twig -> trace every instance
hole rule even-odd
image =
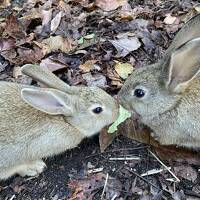
[[[121,151],[123,151],[136,150],[143,149],[148,147],[150,146],[140,146],[142,147],[129,148],[119,149],[115,149],[103,152],[104,153],[98,153],[84,157],[87,158],[85,159],[97,156],[103,154],[111,153]]]
[[[112,198],[111,200],[115,200],[118,195],[116,193]]]
[[[88,170],[88,174],[95,173],[102,172],[104,168],[102,167],[100,168],[92,169]]]
[[[160,173],[161,172],[165,170],[166,169],[152,169],[154,170],[150,170],[145,173],[139,175],[143,176],[142,177],[151,175]],[[171,169],[171,167],[168,168]]]
[[[176,182],[176,179],[174,178],[167,178],[164,180],[171,182]]]
[[[103,199],[103,198],[107,184],[109,175],[107,174],[109,173],[107,173],[105,182],[103,190],[101,195],[101,199]]]
[[[175,178],[177,182],[180,182],[180,179],[169,169],[170,168],[166,166],[154,153],[149,150],[148,150],[151,154],[163,167]]]
[[[8,200],[12,200],[17,196],[14,195]]]
[[[196,197],[200,198],[200,194],[193,191],[185,190],[184,189],[184,194],[190,196]]]
[[[109,158],[110,161],[124,161],[137,160],[141,160],[141,158],[136,156],[131,156],[133,157],[120,157],[116,158],[118,157],[114,158]]]
[[[161,190],[163,189],[161,189],[152,183],[148,181],[148,180],[141,176],[137,173],[133,171],[128,168],[125,167],[125,169],[132,173],[141,179],[145,182],[151,185],[160,191]]]

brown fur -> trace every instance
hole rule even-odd
[[[166,54],[162,60],[155,64],[141,68],[132,73],[126,81],[119,94],[122,105],[133,112],[139,114],[143,123],[150,127],[153,130],[152,135],[162,144],[168,145],[172,144],[174,145],[198,149],[200,146],[200,78],[199,74],[200,60],[199,52],[200,44],[200,28],[199,30],[200,15],[197,15],[184,25],[183,27],[174,39]],[[134,96],[134,91],[136,86],[143,87],[147,90],[145,97],[140,99]],[[173,69],[171,73],[169,69]]]
[[[44,170],[45,164],[41,159],[58,154],[68,149],[74,148],[81,142],[83,138],[93,135],[99,131],[105,126],[113,122],[118,117],[118,105],[114,99],[99,88],[79,88],[77,86],[73,95],[71,90],[69,95],[66,93],[67,97],[70,95],[72,99],[70,103],[73,108],[73,114],[69,116],[59,115],[52,115],[36,109],[24,101],[21,96],[23,88],[37,89],[43,91],[50,91],[53,93],[58,89],[50,88],[40,88],[13,83],[3,82],[0,82],[0,159],[0,179],[5,179],[17,173],[23,176],[34,176],[40,173]],[[90,107],[97,103],[100,104],[105,110],[99,116],[91,112]],[[54,75],[49,72],[50,78]],[[60,81],[58,78],[57,87]],[[65,101],[65,96],[63,96],[63,100]]]

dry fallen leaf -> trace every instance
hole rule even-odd
[[[20,194],[22,191],[27,189],[25,185],[15,185],[15,187],[13,189],[14,192],[18,194]]]
[[[5,8],[11,5],[10,0],[0,0],[0,8]]]
[[[96,64],[98,60],[87,60],[87,61],[79,66],[79,67],[82,71],[82,72],[86,73],[92,71],[90,70],[99,69],[101,68],[97,65]]]
[[[197,12],[198,15],[200,12],[200,4],[196,4],[194,7],[194,8]]]
[[[68,200],[90,200],[97,199],[93,196],[98,192],[96,191],[100,190],[100,192],[105,184],[105,180],[107,182],[106,187],[104,191],[104,195],[102,199],[112,199],[113,196],[119,196],[120,192],[122,188],[122,184],[119,180],[104,174],[104,173],[101,172],[94,175],[90,175],[87,177],[80,179],[74,180],[70,180],[69,184],[68,182],[68,187],[74,191],[74,192],[71,197],[68,198]]]
[[[0,51],[1,53],[5,51],[8,51],[15,48],[16,47],[15,40],[11,38],[6,38],[8,39],[0,39]]]
[[[111,80],[111,85],[116,87],[117,88],[121,88],[123,84],[121,79],[117,73],[114,69],[108,67],[107,70],[107,74],[108,76]]]
[[[57,35],[62,35],[66,37],[72,38],[77,40],[79,38],[88,31],[83,31],[86,23],[87,15],[85,12],[80,13],[78,16],[72,15],[72,12],[75,12],[71,10],[71,8],[68,9],[70,10],[64,13],[63,14],[60,24],[55,33]]]
[[[62,15],[62,11],[60,11],[60,12],[56,14],[56,16],[52,19],[50,28],[52,32],[55,32],[57,29],[61,21]]]
[[[21,76],[22,76],[21,67],[14,67],[13,70],[13,76],[16,80],[17,79]]]
[[[41,43],[35,41],[33,42],[41,48],[44,55],[48,54],[48,53],[60,50],[63,52],[68,53],[73,50],[74,50],[76,46],[75,42],[71,39],[63,37],[59,35],[57,36],[51,36],[48,38],[43,40]]]
[[[119,75],[121,78],[126,79],[127,79],[129,75],[133,72],[134,69],[132,65],[128,63],[120,63],[122,62],[115,61],[116,63],[114,66],[114,67],[116,71]]]
[[[60,61],[55,61],[50,58],[46,58],[42,60],[40,64],[41,67],[48,68],[48,70],[52,71],[52,72],[62,69],[66,68],[69,66],[62,64],[64,63],[58,62]]]
[[[118,135],[122,135],[131,139],[138,141],[142,143],[149,144],[157,146],[158,144],[158,142],[154,140],[154,139],[150,137],[150,131],[141,124],[139,124],[132,118],[128,118],[125,122],[122,123],[118,126],[118,130],[113,134],[108,133],[108,126],[105,130],[104,128],[100,134],[99,141],[100,139],[100,148],[102,152],[110,145],[114,138]],[[114,136],[109,136],[112,135]]]
[[[9,62],[7,61],[3,62],[0,62],[0,72],[3,72],[9,64]]]
[[[192,167],[188,165],[182,165],[184,164],[177,166],[176,166],[173,168],[175,172],[175,174],[179,177],[181,177],[187,180],[194,182],[197,178],[197,171]]]
[[[114,134],[107,133],[107,129],[105,128],[103,129],[102,129],[99,135],[99,139],[100,151],[103,152],[104,152],[107,148],[112,142],[117,135],[118,134],[112,133]]]
[[[30,9],[32,10],[27,10],[27,11],[23,16],[18,19],[22,20],[29,20],[38,19],[42,18],[42,16],[41,12],[37,9]]]
[[[164,20],[164,23],[169,25],[173,24],[176,20],[177,18],[173,16],[170,15],[172,14],[168,14]]]
[[[123,57],[124,57],[130,53],[130,52],[138,49],[141,45],[141,44],[138,39],[137,37],[123,37],[125,38],[121,38],[116,40],[109,40],[117,50],[118,52],[118,56]]]
[[[41,11],[42,21],[42,26],[48,25],[51,20],[52,16],[52,9],[48,9],[50,10],[43,10]]]
[[[122,135],[131,139],[138,141],[142,143],[149,144],[153,146],[158,146],[159,144],[155,139],[150,136],[150,130],[147,128],[133,117],[132,118],[128,118],[124,123],[120,124],[117,133],[120,135]]]
[[[66,2],[62,0],[60,0],[58,5],[58,9],[61,11],[66,12],[64,13],[69,13],[71,8],[67,3],[68,2]]]
[[[107,82],[105,76],[101,74],[97,74],[93,75],[89,72],[90,73],[86,73],[82,75],[83,79],[87,82],[87,86],[92,87],[98,87],[105,88],[107,86]]]
[[[90,2],[89,0],[74,0],[75,2],[80,4],[82,6],[88,10],[90,10],[94,8],[94,2]]]
[[[17,57],[17,53],[15,49],[10,50],[6,51],[5,51],[0,54],[11,63],[15,63],[16,57]]]
[[[21,46],[25,44],[25,43],[30,44],[31,44],[35,37],[35,34],[33,33],[31,33],[24,38],[20,39],[15,42],[16,46]]]
[[[94,195],[95,195],[95,190],[99,188],[103,187],[105,181],[104,177],[106,176],[102,173],[98,173],[82,179],[74,180],[70,180],[69,184],[68,182],[68,187],[74,191],[71,197],[68,198],[68,200],[84,200],[89,199],[87,200],[92,200]]]
[[[41,50],[41,49],[36,46],[34,46],[34,49],[31,49],[23,47],[18,48],[17,51],[18,55],[15,62],[17,64],[34,63],[35,63],[41,60],[44,56],[44,55]]]
[[[127,3],[127,0],[96,0],[95,3],[95,5],[102,9],[102,10],[107,11],[111,11],[116,9],[121,6],[122,6]]]
[[[26,34],[23,26],[16,17],[12,15],[11,15],[9,16],[8,16],[6,20],[6,24],[4,32],[4,35],[8,35],[12,37],[17,39],[22,38],[24,38]]]
[[[24,5],[24,8],[28,9],[26,8],[31,9],[36,5],[36,3],[40,1],[38,0],[27,0]]]
[[[118,12],[118,16],[120,19],[121,20],[133,20],[136,16],[134,11],[131,7],[130,4],[126,3],[127,4],[124,4],[120,10]]]
[[[8,60],[12,63],[16,57],[17,55],[15,47],[16,48],[15,40],[11,38],[7,38],[9,39],[1,39],[0,42],[0,53],[4,58]]]
[[[172,196],[174,200],[189,200],[185,195],[183,191],[181,190],[182,191],[177,190],[176,192],[172,193]],[[195,200],[194,198],[193,200]]]

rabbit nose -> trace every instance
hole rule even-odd
[[[116,99],[119,104],[124,104],[126,101],[124,97],[123,96],[115,95],[118,96],[113,98],[117,98]]]
[[[130,111],[131,109],[131,107],[128,103],[126,99],[127,98],[125,98],[122,96],[119,97],[118,95],[118,103],[124,107],[126,109]]]

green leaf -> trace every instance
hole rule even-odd
[[[91,40],[95,41],[95,34],[93,33],[91,34],[90,34],[83,36],[80,38],[79,37],[78,44],[80,45],[85,43],[85,40]]]
[[[78,41],[78,43],[79,45],[84,43],[84,37],[81,37]]]
[[[120,105],[119,111],[119,115],[116,121],[109,127],[108,132],[109,133],[113,133],[118,130],[117,126],[126,120],[126,119],[131,117],[131,113],[125,109]]]
[[[95,37],[95,34],[93,33],[91,34],[86,35],[85,34],[84,39],[89,39],[87,40],[92,39]]]

